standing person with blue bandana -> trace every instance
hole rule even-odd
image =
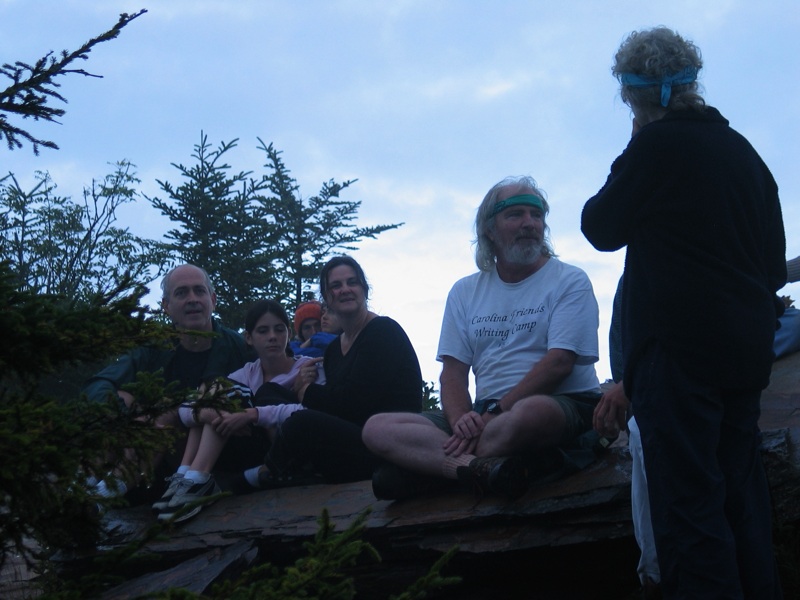
[[[631,33],[617,51],[612,72],[621,84],[621,97],[634,113],[632,138],[623,153],[615,160],[605,185],[584,207],[581,224],[586,237],[598,251],[613,251],[627,246],[622,303],[624,387],[640,430],[663,597],[667,598],[766,599],[782,597],[772,546],[770,496],[759,450],[760,394],[770,380],[776,323],[784,308],[776,293],[786,283],[785,238],[777,185],[766,165],[745,138],[729,127],[728,121],[699,95],[696,77],[703,65],[698,47],[666,27]]]

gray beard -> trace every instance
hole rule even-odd
[[[505,249],[504,260],[509,263],[517,265],[530,265],[535,263],[542,255],[543,243],[541,242],[534,245],[524,246],[517,244],[513,244]]]

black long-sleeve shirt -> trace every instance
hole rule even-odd
[[[709,107],[702,111],[675,111],[643,127],[631,140],[623,153],[615,160],[605,185],[584,207],[581,223],[583,233],[597,250],[612,251],[627,246],[623,300],[623,344],[626,374],[630,372],[642,347],[651,340],[658,340],[681,366],[700,380],[725,387],[762,388],[767,385],[773,358],[772,347],[777,318],[784,308],[775,294],[786,282],[785,238],[777,185],[766,165],[745,138],[732,129],[716,109]]]
[[[376,317],[369,322],[359,334],[346,354],[342,354],[340,337],[336,338],[326,349],[323,363],[326,379],[325,385],[310,384],[305,392],[303,402],[304,406],[334,415],[362,426],[370,416],[382,412],[420,412],[422,397],[422,379],[418,359],[409,338],[398,323],[387,317]]]

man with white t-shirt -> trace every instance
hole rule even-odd
[[[545,218],[550,208],[542,192],[531,177],[512,177],[499,182],[486,195],[476,215],[476,263],[481,271],[457,281],[448,294],[437,357],[444,365],[440,376],[442,409],[421,414],[385,413],[373,416],[363,429],[363,440],[370,449],[389,463],[375,472],[372,489],[378,498],[396,499],[417,493],[442,478],[470,483],[484,493],[498,493],[513,498],[523,494],[528,487],[527,469],[540,451],[570,443],[592,427],[592,412],[600,396],[594,364],[598,359],[598,307],[589,278],[582,270],[557,260],[550,246]],[[469,368],[474,372],[477,399],[474,405],[469,391]]]

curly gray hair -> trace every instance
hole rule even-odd
[[[661,26],[650,29],[631,32],[620,46],[615,56],[612,73],[621,83],[620,95],[624,103],[647,113],[664,109],[669,110],[688,109],[701,110],[706,104],[699,91],[700,87],[696,80],[696,75],[703,67],[700,49],[692,43],[667,27]],[[628,84],[630,76],[652,83],[635,85]],[[667,84],[667,104],[662,103],[662,82]],[[675,78],[680,73],[695,74],[694,78]],[[677,81],[669,83],[670,78]]]

